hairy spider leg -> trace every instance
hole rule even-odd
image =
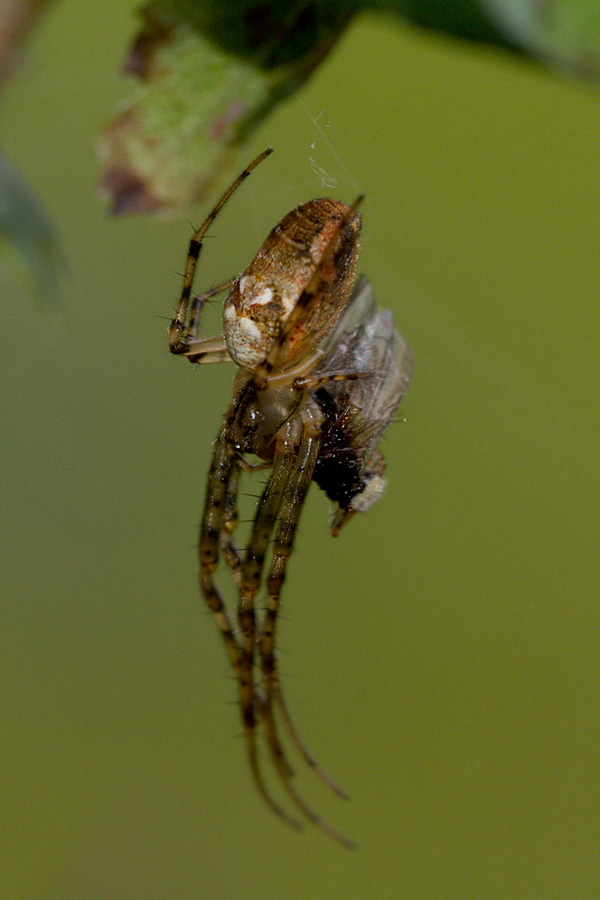
[[[348,849],[355,849],[355,843],[331,826],[309,807],[293,786],[290,779],[290,770],[277,731],[273,710],[273,701],[278,683],[274,643],[279,598],[297,526],[308,489],[310,485],[319,450],[319,435],[314,433],[314,428],[305,428],[293,462],[293,466],[284,488],[279,519],[267,582],[268,598],[260,644],[264,689],[265,693],[262,719],[274,766],[286,791],[295,805],[309,821],[326,834]],[[301,753],[309,763],[311,758],[300,744]],[[330,786],[335,787],[329,779]]]
[[[284,725],[299,754],[322,782],[344,800],[349,798],[347,792],[333,780],[329,774],[323,770],[303,742],[294,725],[286,705],[281,684],[277,672],[277,661],[274,650],[276,621],[279,597],[283,580],[283,572],[277,588],[276,595],[272,595],[270,612],[265,611],[265,622],[259,636],[262,660],[270,659],[272,689],[278,705]],[[238,524],[237,505],[240,465],[238,460],[237,472],[233,469],[225,502],[221,527],[220,544],[223,557],[231,572],[235,585],[239,589],[241,584],[243,556],[234,539],[234,533]],[[292,551],[293,532],[287,547],[283,570]],[[255,691],[259,704],[266,702],[266,698],[259,697],[258,691]],[[293,774],[292,766],[287,765],[289,775]]]
[[[228,351],[223,335],[198,339],[198,334],[200,315],[205,302],[223,292],[229,290],[235,279],[229,280],[193,298],[191,303],[189,319],[189,324],[182,339],[182,348],[180,352],[188,358],[191,363],[208,363],[226,361],[231,361],[231,357]]]
[[[186,351],[186,321],[188,317],[192,289],[196,266],[203,244],[203,239],[208,229],[232,195],[253,170],[257,166],[268,156],[272,153],[272,148],[267,148],[240,174],[225,192],[202,224],[194,233],[190,241],[185,267],[182,291],[175,313],[168,330],[169,347],[173,353],[181,353]]]
[[[288,340],[303,318],[307,318],[314,303],[318,301],[322,295],[322,281],[321,272],[334,255],[341,233],[353,216],[365,195],[360,195],[340,219],[330,239],[320,260],[316,263],[312,277],[300,295],[293,308],[274,341],[266,357],[257,367],[254,373],[254,384],[257,389],[265,388],[268,384],[271,376],[279,379],[278,362],[285,354]],[[314,360],[315,365],[322,356],[315,354]]]
[[[365,377],[371,373],[367,372],[345,371],[320,371],[311,373],[295,380],[294,384],[297,389],[302,390],[314,391],[332,382],[347,381],[354,381]]]
[[[235,585],[239,590],[241,582],[242,555],[234,539],[234,534],[239,522],[237,506],[237,500],[239,485],[240,469],[239,460],[236,459],[229,481],[222,514],[220,537],[220,545],[224,560],[231,571]]]
[[[276,520],[282,506],[284,510],[281,526],[289,537],[283,537],[279,545],[287,547],[283,554],[289,554],[295,528],[312,476],[319,448],[319,437],[306,435],[301,441],[298,460],[296,453],[288,450],[275,456],[271,474],[260,500],[240,576],[240,592],[239,621],[242,634],[241,647],[241,664],[244,669],[240,683],[241,707],[251,771],[260,793],[264,797],[266,792],[258,761],[256,742],[256,713],[258,709],[267,739],[273,765],[290,798],[307,820],[348,849],[354,849],[354,843],[319,817],[305,802],[296,791],[290,781],[291,771],[279,739],[273,713],[273,691],[263,699],[255,689],[252,669],[256,639],[255,596],[260,586],[265,557]],[[267,638],[267,664],[272,676],[274,670],[274,656],[272,642]],[[277,568],[276,579],[283,574],[285,564]]]
[[[219,558],[219,541],[222,528],[223,511],[232,493],[229,481],[238,477],[239,469],[235,453],[227,439],[227,432],[233,412],[231,407],[221,427],[215,447],[209,473],[207,491],[198,547],[200,587],[206,603],[212,613],[223,640],[226,650],[240,686],[247,684],[247,668],[244,664],[245,652],[237,641],[226,609],[213,577]],[[294,828],[298,829],[302,826],[292,817],[272,798],[262,780],[255,751],[251,754],[249,745],[249,752],[253,776],[259,792],[271,810]],[[251,720],[246,727],[246,736],[253,725]],[[250,704],[254,704],[253,691]]]
[[[224,507],[220,537],[220,546],[224,559],[230,570],[235,584],[239,591],[241,586],[242,576],[243,556],[234,539],[234,533],[238,524],[237,499],[239,484],[239,474],[243,466],[243,462],[240,458],[238,462],[237,473],[232,472]],[[261,714],[264,700],[259,691],[255,689],[255,697],[257,709]],[[290,774],[294,774],[290,768]]]
[[[271,710],[274,696],[279,707],[284,725],[299,754],[320,779],[343,800],[348,798],[347,792],[332,779],[308,750],[295,728],[287,707],[278,673],[275,651],[275,636],[280,596],[286,572],[287,564],[292,553],[295,534],[304,501],[310,485],[319,450],[319,440],[304,438],[298,452],[297,470],[289,480],[274,546],[267,581],[268,599],[260,639],[260,650],[266,706]]]
[[[315,758],[310,752],[299,735],[296,729],[288,709],[278,675],[276,666],[274,674],[273,692],[285,727],[297,751],[306,763],[323,783],[342,799],[348,799],[349,795],[319,764]]]
[[[213,573],[217,567],[219,555],[218,542],[221,524],[222,510],[232,473],[235,468],[235,458],[226,439],[227,416],[219,432],[209,471],[207,491],[198,547],[200,583],[203,595],[220,631],[232,666],[238,671],[240,663],[240,649],[233,630],[229,616],[213,578]]]
[[[230,288],[235,279],[232,278],[221,284],[198,295],[194,296],[191,303],[190,311],[188,336],[188,353],[189,351],[191,342],[197,338],[200,315],[205,302]]]
[[[277,657],[273,659],[273,691],[281,714],[281,718],[293,744],[302,758],[327,787],[344,800],[348,800],[348,794],[320,765],[304,743],[295,727],[283,695],[283,689],[277,673]],[[220,542],[224,560],[229,567],[235,584],[238,590],[241,582],[243,556],[233,537],[233,519],[230,524],[223,525]],[[256,693],[259,704],[264,702],[264,698],[260,697],[257,690]],[[288,766],[290,775],[294,774],[292,768]],[[273,619],[273,627],[275,623],[276,612]],[[262,631],[258,640],[262,640]]]
[[[264,796],[266,790],[258,762],[256,739],[256,705],[263,706],[255,690],[253,669],[256,640],[256,618],[254,601],[261,584],[261,577],[269,541],[282,502],[284,489],[288,475],[289,461],[284,455],[275,456],[271,472],[258,504],[241,570],[239,590],[238,618],[240,629],[240,668],[239,681],[241,714],[245,732],[248,757],[252,773],[260,793]]]

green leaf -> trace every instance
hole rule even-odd
[[[547,0],[541,4],[538,0],[486,0],[486,6],[504,32],[531,54],[538,56],[555,66],[567,69],[575,74],[596,79],[600,76],[600,5],[597,0]]]
[[[333,3],[324,5],[317,16],[302,17],[301,13],[315,4],[287,4],[288,14],[274,13],[280,27],[270,20],[256,21],[238,16],[238,29],[233,28],[234,11],[243,4],[222,4],[159,0],[144,9],[145,24],[126,61],[125,71],[139,76],[138,88],[128,104],[104,131],[100,148],[107,165],[101,188],[111,197],[114,211],[167,211],[181,208],[198,200],[233,159],[233,151],[276,104],[304,82],[349,21],[348,10]]]
[[[104,132],[100,146],[107,164],[102,185],[116,212],[177,211],[199,200],[234,159],[235,150],[277,103],[299,88],[331,49],[357,11],[367,8],[401,15],[416,24],[481,42],[511,46],[587,77],[599,75],[600,25],[600,0],[372,0],[213,0],[153,0],[142,12],[144,23],[125,64],[125,71],[137,77],[139,86],[126,106]]]
[[[6,158],[0,152],[0,264],[3,294],[10,284],[10,291],[35,295],[56,302],[60,295],[60,279],[66,268],[54,229],[44,210]]]

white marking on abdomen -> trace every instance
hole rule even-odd
[[[252,305],[256,304],[262,306],[270,303],[273,297],[273,290],[267,286],[259,288],[256,280],[251,276],[243,276],[239,281],[239,286],[240,294],[245,301]]]

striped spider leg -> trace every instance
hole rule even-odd
[[[321,767],[306,747],[297,732],[287,709],[280,683],[277,677],[274,645],[275,641],[275,629],[279,594],[284,577],[285,563],[291,552],[295,528],[289,525],[290,517],[286,517],[287,526],[281,535],[286,539],[279,542],[271,567],[272,572],[267,581],[267,587],[269,591],[269,602],[266,609],[260,639],[260,653],[265,674],[265,693],[263,710],[271,711],[273,694],[278,705],[284,725],[297,750],[307,764],[326,785],[343,799],[347,799],[348,795]],[[239,472],[246,467],[241,459],[239,465],[232,473],[223,511],[220,536],[220,546],[223,557],[230,569],[237,588],[241,587],[243,556],[233,538],[238,522],[237,505],[238,481]],[[279,572],[275,570],[275,558],[284,561],[283,570]],[[296,503],[303,503],[304,493],[297,491],[294,495]],[[265,466],[263,465],[247,467],[249,471],[255,471]],[[305,470],[302,464],[299,469]]]
[[[202,593],[215,618],[238,681],[248,757],[256,786],[269,807],[291,825],[300,825],[270,796],[259,766],[256,741],[257,725],[262,725],[273,765],[290,799],[303,816],[346,847],[353,844],[314,813],[295,790],[275,721],[275,704],[299,752],[320,777],[342,796],[346,795],[319,768],[296,734],[281,692],[274,647],[279,598],[300,513],[311,481],[315,479],[337,506],[331,523],[334,535],[353,513],[369,507],[382,491],[384,462],[375,445],[392,417],[411,374],[399,361],[401,349],[388,314],[377,313],[366,279],[353,291],[361,221],[355,207],[328,199],[313,200],[291,211],[270,233],[252,262],[239,276],[190,301],[195,268],[205,232],[234,190],[269,151],[264,151],[230,187],[192,238],[180,301],[168,331],[170,349],[198,363],[231,359],[238,365],[232,403],[224,419],[214,448],[199,539],[200,582]],[[256,509],[245,554],[235,544],[238,482],[242,471],[268,467],[271,471]],[[228,293],[223,312],[223,336],[198,338],[198,322],[204,300],[227,288]],[[238,631],[234,627],[213,578],[221,552],[232,572],[238,592]],[[255,600],[263,583],[267,590],[267,604],[262,624],[257,623]],[[257,649],[261,661],[262,687],[255,685],[254,660]],[[262,460],[257,466],[246,457]]]
[[[245,555],[240,554],[230,536],[236,518],[233,508],[240,469],[239,427],[243,424],[247,412],[253,416],[256,410],[245,404],[255,391],[251,378],[242,387],[227,415],[215,447],[210,473],[199,544],[201,588],[206,600],[215,617],[240,684],[240,701],[251,770],[259,791],[271,809],[293,826],[298,824],[273,799],[265,786],[259,766],[256,742],[257,721],[262,723],[274,767],[291,799],[305,817],[344,846],[351,847],[352,843],[313,812],[296,792],[290,780],[291,771],[284,755],[273,713],[273,686],[277,678],[273,641],[275,617],[279,594],[297,523],[312,476],[319,448],[318,409],[308,404],[305,411],[279,426],[274,444],[270,476],[258,504]],[[227,545],[224,555],[235,572],[240,598],[238,615],[241,637],[237,639],[214,580],[220,548]],[[256,628],[254,603],[260,585],[268,547],[274,530],[275,538],[268,578],[269,602],[262,633]],[[254,684],[253,659],[257,640],[261,649],[264,693],[260,692]],[[285,393],[291,395],[295,389],[290,386]],[[284,398],[283,391],[278,388],[279,399]],[[244,410],[243,419],[239,417],[239,409]]]
[[[209,228],[231,196],[256,167],[273,152],[271,148],[267,148],[241,173],[220,198],[200,227],[196,229],[190,241],[184,273],[183,287],[177,307],[168,329],[169,350],[176,354],[185,354],[194,362],[216,362],[231,359],[227,353],[223,337],[219,336],[198,340],[197,335],[200,315],[203,304],[206,300],[230,288],[232,279],[198,296],[191,298],[193,283],[197,262],[203,246],[203,239]]]

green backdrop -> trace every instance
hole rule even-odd
[[[329,796],[298,763],[296,783],[314,806],[360,843],[358,853],[345,853],[314,830],[293,834],[261,805],[247,771],[231,680],[218,636],[197,595],[194,546],[212,440],[229,397],[231,368],[194,369],[167,354],[165,327],[179,288],[190,225],[132,218],[111,220],[96,196],[95,134],[127,87],[114,76],[133,28],[133,3],[63,1],[45,19],[2,103],[3,144],[54,215],[71,269],[57,310],[2,285],[2,561],[1,579],[3,843],[0,894],[8,900],[263,900],[586,900],[600,895],[598,456],[598,296],[600,99],[595,92],[510,56],[421,33],[386,18],[360,17],[300,97],[279,108],[240,158],[240,168],[269,143],[277,151],[238,192],[207,240],[197,282],[210,285],[242,269],[275,221],[294,205],[324,193],[346,200],[366,191],[361,265],[415,351],[415,373],[398,422],[385,440],[390,485],[382,500],[335,541],[327,533],[325,496],[312,488],[285,590],[280,642],[286,692],[298,727],[322,763],[351,793],[348,804]],[[316,166],[335,184],[323,188]]]

